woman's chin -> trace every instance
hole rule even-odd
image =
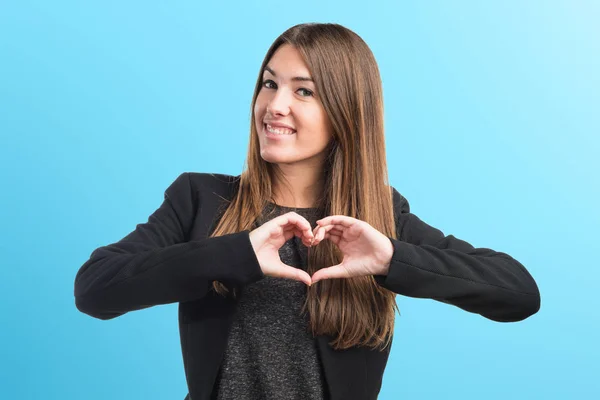
[[[276,164],[289,163],[285,158],[277,157],[272,157],[264,156],[262,157],[264,161],[269,163]]]
[[[289,157],[287,157],[283,155],[274,154],[262,153],[261,156],[263,160],[269,163],[278,164],[289,164],[294,162],[295,160]]]

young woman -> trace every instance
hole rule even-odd
[[[337,24],[303,24],[292,27],[276,39],[264,58],[252,100],[253,112],[246,169],[238,176],[184,172],[166,189],[164,203],[142,224],[119,242],[96,249],[79,271],[74,284],[77,309],[96,318],[107,319],[150,306],[178,302],[181,343],[190,399],[377,399],[391,345],[396,307],[395,295],[435,299],[497,321],[521,321],[538,311],[541,302],[535,281],[520,263],[507,254],[473,246],[424,223],[410,211],[408,201],[388,184],[384,138],[381,78],[373,55],[359,35]]]

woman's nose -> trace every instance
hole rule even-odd
[[[290,95],[286,94],[286,90],[281,89],[276,92],[268,103],[267,108],[267,112],[274,114],[286,115],[289,113],[290,105]]]

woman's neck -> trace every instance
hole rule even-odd
[[[317,200],[321,195],[323,190],[323,183],[322,168],[292,168],[288,166],[279,166],[279,172],[276,176],[273,186],[273,196],[276,204],[283,206],[297,208],[310,208],[315,207]]]

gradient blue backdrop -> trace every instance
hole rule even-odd
[[[261,60],[272,41],[287,28],[299,22],[338,22],[354,30],[369,44],[379,63],[384,85],[387,150],[391,183],[410,200],[413,212],[430,224],[476,245],[507,252],[522,262],[536,278],[542,294],[542,311],[522,323],[499,324],[441,303],[398,296],[402,317],[398,317],[394,345],[384,379],[380,399],[599,399],[599,254],[600,154],[600,7],[596,1],[453,1],[355,2],[257,2],[210,4],[199,1],[100,1],[0,1],[0,180],[1,262],[0,399],[183,399],[186,389],[177,328],[177,305],[172,304],[130,313],[110,321],[95,320],[75,310],[72,285],[76,272],[95,248],[119,240],[160,206],[165,188],[183,171],[241,173],[248,140],[251,95]]]

